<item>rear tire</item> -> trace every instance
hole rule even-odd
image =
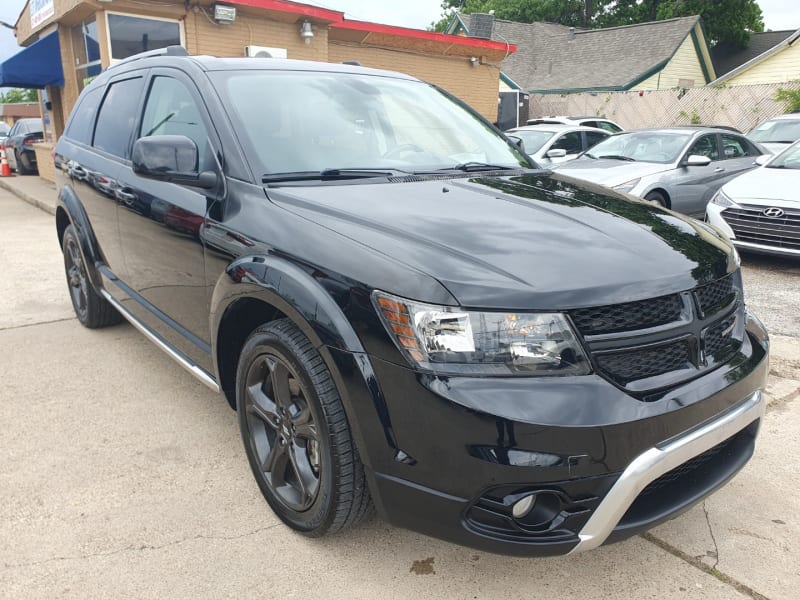
[[[74,311],[81,324],[90,329],[101,328],[121,322],[122,318],[118,311],[102,296],[97,293],[88,277],[85,263],[77,234],[73,226],[69,225],[64,231],[62,244],[67,282]]]
[[[16,169],[19,175],[27,175],[31,173],[31,172],[26,166],[21,157],[19,153],[15,149],[14,156],[16,165]]]
[[[664,195],[659,191],[654,190],[645,195],[644,199],[647,201],[660,206],[664,208],[668,208],[668,204],[666,199]]]
[[[363,467],[349,427],[342,403],[330,373],[320,355],[299,328],[286,318],[259,326],[247,339],[239,359],[236,382],[237,409],[241,434],[250,466],[263,495],[277,516],[290,527],[310,537],[319,537],[348,529],[361,521],[371,513],[372,505]]]

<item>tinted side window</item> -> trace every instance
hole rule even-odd
[[[95,117],[99,103],[102,97],[103,88],[95,88],[85,94],[74,110],[64,135],[71,140],[89,145],[91,142]]]
[[[712,160],[719,160],[719,153],[717,144],[716,135],[712,134],[708,135],[703,135],[692,145],[687,154],[689,156],[693,155],[706,156]]]
[[[581,152],[581,141],[580,132],[572,132],[562,135],[551,147],[551,149],[563,149],[567,151],[567,154],[573,154]]]
[[[611,133],[617,133],[623,130],[614,124],[607,121],[598,121],[596,126],[607,131]]]
[[[116,156],[129,159],[129,143],[134,129],[140,94],[143,86],[143,79],[139,77],[120,81],[113,83],[109,86],[98,115],[94,137],[93,146]]]
[[[170,77],[159,76],[154,78],[149,93],[140,130],[140,136],[165,135],[183,135],[193,140],[197,146],[199,154],[199,165],[204,167],[208,144],[208,135],[199,109],[191,93],[183,83]]]
[[[750,156],[754,156],[749,145],[746,140],[737,136],[726,134],[722,134],[721,137],[723,149],[724,157],[726,159],[738,158]]]
[[[590,148],[608,137],[608,134],[599,132],[587,131],[585,132],[587,143],[587,148]]]

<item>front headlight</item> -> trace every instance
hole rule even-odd
[[[714,195],[711,200],[711,203],[725,208],[734,207],[738,205],[720,189]]]
[[[640,178],[637,178],[614,187],[612,188],[616,191],[624,193],[628,193],[640,182]]]
[[[441,374],[526,375],[583,375],[591,372],[584,352],[565,316],[559,313],[518,313],[465,311],[456,307],[428,305],[408,300],[375,290],[372,295],[374,305],[392,339],[405,358],[414,366]]]

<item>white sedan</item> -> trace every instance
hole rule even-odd
[[[706,209],[706,220],[729,236],[734,245],[742,249],[765,253],[800,257],[800,140],[776,156],[758,157],[756,162],[763,165],[728,182],[714,196]]]
[[[580,154],[608,137],[610,133],[600,129],[575,125],[549,124],[518,127],[504,132],[510,136],[520,138],[523,142],[525,152],[529,154],[538,165],[545,166],[561,163],[577,158]]]

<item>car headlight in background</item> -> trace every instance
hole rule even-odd
[[[582,375],[591,372],[584,352],[565,316],[559,313],[518,313],[465,311],[457,307],[430,305],[412,301],[374,290],[372,297],[376,309],[396,346],[413,366],[442,374],[461,375]]]
[[[733,200],[731,200],[720,188],[714,195],[711,200],[711,203],[725,208],[738,206]]]
[[[620,192],[624,193],[628,193],[640,182],[640,178],[632,180],[613,187],[614,190]]]

